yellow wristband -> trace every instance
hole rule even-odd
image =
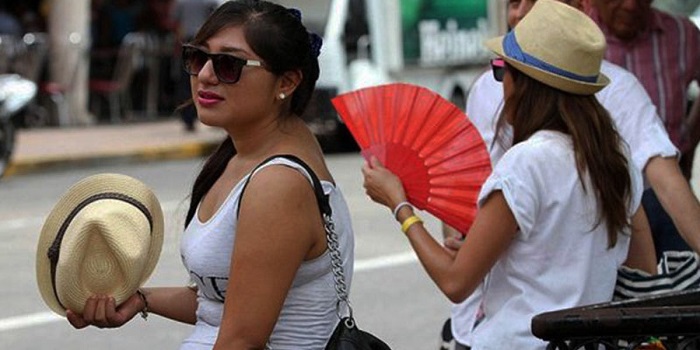
[[[401,225],[401,230],[405,233],[407,233],[408,229],[414,224],[422,221],[418,216],[414,215],[413,215],[404,220]]]

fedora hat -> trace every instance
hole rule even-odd
[[[490,39],[485,42],[485,46],[503,59],[512,67],[538,81],[554,88],[575,94],[584,95],[593,94],[609,84],[609,79],[599,71],[606,48],[606,41],[603,33],[589,17],[577,9],[555,0],[541,0],[536,2],[530,11],[513,30],[504,36]]]
[[[129,176],[117,174],[98,174],[83,179],[72,186],[61,198],[46,218],[39,237],[36,258],[36,277],[41,296],[49,308],[60,315],[65,315],[66,308],[82,314],[85,302],[91,295],[108,295],[114,297],[118,306],[135,293],[138,288],[144,284],[154,270],[162,248],[164,227],[162,210],[156,196],[145,184]]]

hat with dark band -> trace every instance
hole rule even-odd
[[[108,295],[114,297],[118,305],[135,293],[138,288],[144,284],[154,270],[162,248],[164,226],[162,209],[154,193],[143,183],[126,175],[114,174],[98,174],[84,179],[72,186],[63,196],[48,215],[41,232],[37,248],[36,265],[37,283],[44,301],[56,314],[65,315],[66,308],[81,314],[87,298],[94,295]]]

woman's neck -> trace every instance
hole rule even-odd
[[[277,120],[262,125],[258,124],[253,127],[233,132],[229,132],[229,136],[231,137],[239,159],[255,159],[263,157],[274,152],[274,149],[278,147],[288,136],[293,133],[294,117],[289,117],[291,119]]]

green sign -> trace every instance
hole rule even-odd
[[[404,60],[407,64],[418,64],[424,66],[432,66],[455,65],[482,62],[488,59],[489,54],[483,46],[483,41],[490,36],[488,20],[487,0],[400,0],[401,5]]]

